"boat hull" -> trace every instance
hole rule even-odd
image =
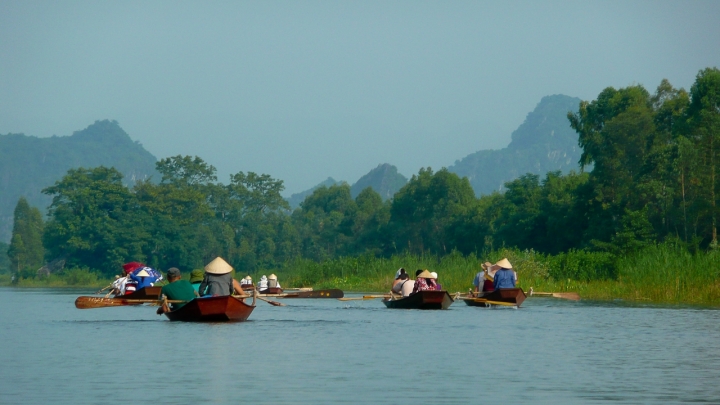
[[[454,301],[447,291],[421,291],[397,300],[389,299],[384,299],[383,302],[387,308],[396,309],[425,309],[429,310],[442,309],[448,309]]]
[[[293,292],[289,293],[275,294],[259,294],[259,296],[269,297],[286,298],[344,298],[344,292],[339,289],[325,289],[327,290],[303,291]]]
[[[268,287],[268,288],[262,291],[258,291],[259,295],[270,295],[281,294],[283,293],[283,289],[278,287]]]
[[[464,300],[467,306],[489,307],[493,304],[489,304],[484,300],[513,304],[519,308],[526,298],[525,294],[521,288],[508,288],[506,289],[500,289],[485,293],[479,293],[478,300],[468,299]]]
[[[246,304],[242,300],[232,296],[218,296],[220,297],[197,298],[176,310],[164,313],[170,321],[200,322],[239,322],[246,321],[256,306]]]
[[[141,289],[125,295],[121,295],[115,296],[115,298],[130,299],[159,299],[161,294],[162,287],[158,286],[153,286],[149,287],[145,287]]]

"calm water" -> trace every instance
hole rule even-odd
[[[286,404],[347,403],[551,403],[556,404],[627,403],[720,403],[720,311],[711,309],[644,306],[640,307],[540,298],[528,299],[522,309],[484,309],[455,304],[447,311],[388,310],[380,301],[284,300],[288,307],[274,307],[260,301],[249,322],[229,324],[172,323],[154,313],[153,307],[76,310],[73,304],[75,297],[90,291],[47,290],[19,290],[0,287],[0,404],[89,404],[135,402],[152,403],[261,403]]]

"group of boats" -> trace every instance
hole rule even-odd
[[[307,288],[286,292],[279,288],[266,290],[261,293],[254,289],[248,296],[222,296],[197,298],[174,310],[163,313],[170,321],[203,322],[220,322],[231,321],[238,322],[247,320],[254,309],[257,298],[275,305],[283,305],[267,299],[265,297],[294,298],[335,298],[343,300],[351,300],[360,298],[344,298],[344,291],[338,289],[314,290]],[[384,305],[391,309],[408,309],[441,310],[448,309],[456,300],[463,300],[467,306],[483,307],[504,306],[519,308],[526,298],[525,292],[521,288],[497,289],[491,292],[452,296],[446,291],[420,291],[405,297],[393,295],[369,296],[364,297],[382,297]],[[161,287],[154,286],[144,288],[127,295],[113,297],[83,296],[77,298],[74,305],[78,308],[83,309],[147,304],[162,305]],[[252,298],[251,304],[245,302]],[[166,303],[175,303],[173,300]]]

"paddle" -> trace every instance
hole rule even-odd
[[[81,309],[88,309],[110,307],[133,305],[142,304],[146,303],[151,304],[160,305],[162,301],[155,299],[134,299],[114,298],[110,298],[87,296],[81,296],[76,299],[75,304],[76,308]],[[188,301],[172,300],[169,303],[184,303]]]
[[[505,302],[495,301],[488,300],[483,298],[474,298],[460,297],[460,299],[466,300],[470,300],[475,302],[491,304],[492,305],[508,306],[517,307],[517,304]]]
[[[108,289],[112,287],[113,286],[112,282],[111,284],[101,289],[96,292],[95,293],[95,294],[99,294]]]
[[[528,293],[527,296],[548,297],[566,299],[570,300],[579,301],[581,298],[579,294],[575,292],[565,292],[561,293],[545,292],[534,292],[531,287]]]
[[[258,292],[256,288],[254,288],[254,295],[253,297],[261,300],[262,301],[266,302],[274,306],[286,306],[286,304],[275,301],[269,300],[259,296]]]
[[[340,301],[362,300],[368,299],[383,298],[390,298],[390,295],[365,295],[361,297],[350,297],[336,298]]]

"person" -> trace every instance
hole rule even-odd
[[[437,283],[437,280],[438,276],[436,272],[431,272],[432,279],[434,280],[436,290],[442,290],[442,288],[441,284]]]
[[[495,273],[493,282],[494,286],[494,289],[503,288],[515,288],[516,284],[515,273],[512,269],[512,264],[506,259],[508,258],[503,258],[502,260],[496,263],[496,264],[500,269]]]
[[[395,280],[398,280],[402,274],[407,274],[404,268],[402,268],[402,267],[398,269],[395,274]]]
[[[407,297],[413,293],[415,284],[415,280],[410,279],[410,275],[406,274],[407,279],[403,284],[401,287],[400,292],[401,293],[403,297]]]
[[[241,286],[250,285],[252,285],[252,279],[250,275],[248,275],[240,281]]]
[[[156,280],[156,277],[152,276],[143,268],[139,271],[134,273],[130,273],[129,278],[136,283],[135,287],[137,291],[143,288],[153,286],[153,284]]]
[[[165,296],[169,300],[190,301],[196,298],[196,292],[190,282],[186,280],[182,280],[182,276],[180,270],[174,267],[167,270],[167,274],[168,284],[164,286],[161,291],[161,296]],[[186,303],[172,303],[168,305],[164,302],[163,306],[158,309],[157,313],[160,314],[181,308]]]
[[[203,280],[200,285],[198,292],[201,297],[214,296],[226,296],[231,295],[235,289],[235,284],[231,273],[233,269],[225,260],[220,257],[216,257],[215,259],[205,266],[205,272]]]
[[[199,292],[199,289],[200,285],[204,278],[204,271],[201,269],[196,269],[191,271],[190,278],[189,282],[190,282],[195,292]]]
[[[282,288],[277,280],[277,276],[275,274],[271,274],[268,278],[268,287],[271,288]]]
[[[434,281],[430,272],[426,269],[421,272],[422,273],[417,274],[416,280],[413,289],[413,293],[423,291],[434,290],[436,289],[436,285]]]
[[[267,290],[268,286],[268,280],[266,276],[267,275],[263,275],[258,283],[258,284],[257,288],[259,292],[263,292],[263,291]]]
[[[408,282],[414,283],[415,282],[409,279],[409,275],[407,273],[403,273],[393,282],[392,291],[399,294],[402,292],[403,286],[405,284]]]
[[[479,292],[492,292],[494,289],[493,281],[495,273],[499,270],[499,267],[493,265],[489,262],[486,262],[481,265],[482,270],[477,274],[473,282],[475,289],[476,296]]]

